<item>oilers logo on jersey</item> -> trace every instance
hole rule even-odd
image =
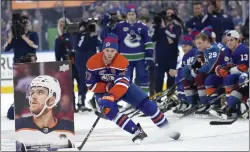
[[[113,74],[100,74],[101,80],[105,82],[113,82],[114,80],[114,78]]]

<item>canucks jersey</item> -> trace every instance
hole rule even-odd
[[[122,21],[118,23],[111,29],[110,33],[111,32],[114,33],[118,36],[119,40],[119,47],[118,52],[122,55],[126,57],[129,61],[134,61],[141,60],[145,58],[152,58],[153,54],[153,45],[149,31],[147,25],[139,21],[138,20],[135,24],[131,24],[126,21]]]

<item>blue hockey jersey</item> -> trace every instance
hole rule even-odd
[[[227,47],[223,53],[224,59],[222,64],[226,65],[227,64],[232,64],[237,65],[238,69],[243,72],[245,72],[249,67],[249,48],[248,46],[243,44],[239,44],[237,48],[233,51]]]
[[[149,30],[146,24],[142,23],[143,22],[138,21],[134,24],[131,24],[126,21],[122,21],[118,23],[109,31],[113,33],[114,33],[118,36],[119,40],[119,47],[118,52],[122,55],[126,57],[129,61],[134,61],[141,60],[145,58],[148,58],[153,59],[153,45],[150,34],[149,35]]]
[[[188,52],[185,54],[184,55],[182,59],[182,67],[186,66],[187,64],[188,66],[192,64],[197,53],[197,48],[194,48],[192,49]]]
[[[197,70],[202,73],[208,74],[212,72],[214,72],[216,66],[220,64],[221,64],[222,60],[223,60],[223,56],[220,50],[216,45],[212,45],[212,46],[204,51],[203,52],[205,62],[202,66],[202,67]]]

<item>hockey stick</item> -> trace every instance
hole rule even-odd
[[[243,113],[239,116],[238,116],[232,120],[230,121],[212,121],[211,120],[210,125],[228,125],[232,124],[240,118],[247,112],[249,112],[249,108],[247,111]],[[247,80],[247,81],[240,85],[239,88],[242,88],[243,85],[245,85],[245,83],[249,83],[249,80]],[[236,89],[232,89],[229,93],[230,93]],[[224,97],[226,95],[224,92]]]
[[[238,116],[234,119],[230,121],[212,121],[211,120],[210,125],[231,125],[232,124],[240,118],[246,113],[249,112],[249,109],[243,113],[239,116]]]
[[[180,80],[172,86],[170,88],[158,93],[151,97],[150,96],[150,100],[154,101],[155,102],[165,96],[171,96],[173,93],[173,89],[175,89],[178,84],[185,80],[185,78],[183,78]],[[132,111],[126,115],[132,114],[133,115],[129,117],[131,118],[138,115],[140,112],[140,110],[138,109],[134,109],[136,110]]]
[[[196,105],[191,109],[185,112],[180,118],[184,118],[184,117],[188,116],[197,110],[199,106],[199,104]],[[208,106],[209,105],[213,104],[214,103],[219,99],[225,95],[223,94],[221,94],[221,95],[209,101]],[[215,89],[217,90],[215,90],[210,94],[206,96],[209,97],[223,87],[225,85],[221,85],[217,88]],[[204,105],[199,108],[202,108],[206,106],[208,105],[206,105]]]
[[[105,109],[104,107],[101,111],[101,113],[97,118],[91,128],[89,132],[83,141],[79,147],[78,145],[77,149],[80,151],[86,143],[89,137],[93,131],[95,127],[99,121],[101,117],[104,113],[104,109]]]
[[[186,79],[184,78],[183,78],[180,80],[168,89],[165,90],[156,94],[151,97],[150,96],[150,100],[155,100],[156,101],[160,99],[164,96],[167,95],[168,97],[170,93],[173,93],[169,91],[171,91],[180,83]]]

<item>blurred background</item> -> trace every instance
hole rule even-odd
[[[39,34],[39,50],[43,51],[50,50],[54,50],[54,41],[57,36],[57,22],[59,18],[63,17],[64,9],[67,13],[67,17],[71,21],[75,21],[84,18],[96,18],[101,17],[104,13],[112,11],[113,12],[120,11],[121,13],[124,11],[126,4],[130,3],[130,1],[96,1],[92,0],[84,1],[60,1],[62,0],[54,1],[24,1],[14,0],[12,1],[1,1],[1,50],[3,50],[4,45],[7,40],[7,36],[11,29],[11,21],[12,13],[19,13],[24,14],[28,16],[31,22],[31,29]],[[166,8],[167,6],[171,6],[175,7],[178,11],[178,16],[185,22],[193,15],[192,4],[194,1],[146,1],[132,0],[138,7],[139,16],[149,16],[151,22],[153,19],[153,15],[149,13],[151,11],[159,13],[162,9],[162,4]],[[233,18],[235,29],[241,33],[242,27],[246,18],[249,13],[249,1],[237,1],[231,0],[229,1],[222,1],[224,11],[228,14],[230,14]],[[204,15],[207,11],[208,1],[202,1]]]

